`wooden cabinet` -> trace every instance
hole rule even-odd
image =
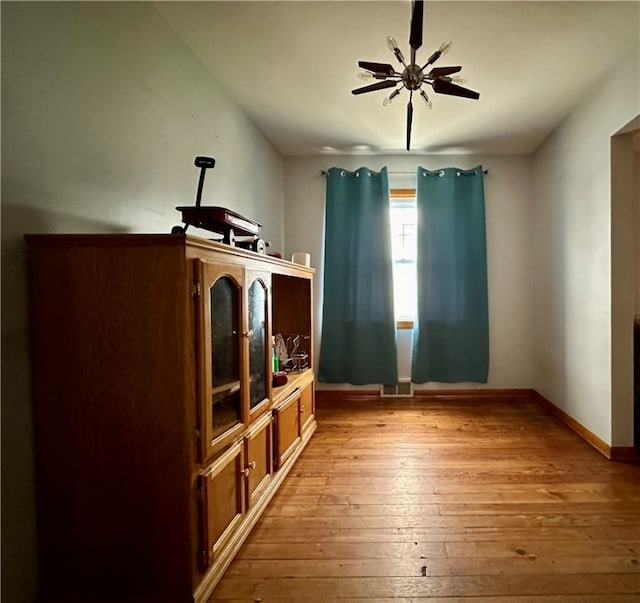
[[[313,406],[312,269],[183,234],[170,235],[28,235],[34,416],[38,502],[40,601],[170,601],[174,603],[204,603],[315,430]],[[290,374],[286,386],[271,387],[271,338],[275,333],[298,334],[309,359],[308,369]]]
[[[274,408],[276,431],[276,448],[275,463],[279,469],[286,461],[289,456],[294,452],[300,441],[300,421],[299,412],[300,392],[297,390],[290,394],[287,398]]]
[[[267,413],[253,423],[245,435],[246,465],[244,471],[247,481],[247,507],[254,506],[269,484],[273,473],[273,456],[272,413]]]
[[[198,483],[200,502],[200,522],[202,545],[200,563],[204,572],[214,562],[240,526],[245,515],[245,467],[243,443],[240,439],[220,456],[198,478]]]
[[[294,455],[303,438],[303,428],[307,428],[310,417],[307,413],[313,406],[311,399],[313,395],[313,383],[310,374],[306,372],[295,375],[276,397],[276,403],[273,409],[274,417],[275,444],[274,449],[274,461],[276,468],[280,468]]]

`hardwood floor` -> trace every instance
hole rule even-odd
[[[278,603],[385,602],[476,603],[627,603],[640,601],[640,467],[610,462],[533,402],[504,399],[378,399],[318,404],[318,431],[216,589],[209,601]]]

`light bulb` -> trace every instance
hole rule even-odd
[[[432,102],[424,91],[425,90],[420,90],[420,95],[423,99],[425,103],[429,109],[432,109]]]
[[[452,44],[453,43],[449,40],[442,43],[438,50],[442,56],[443,55],[446,54],[450,48]]]
[[[365,81],[369,81],[373,79],[374,79],[374,74],[368,71],[361,71],[356,74],[358,78],[359,78]]]
[[[394,54],[397,60],[401,63],[406,67],[404,58],[403,54],[399,48],[396,41],[393,37],[389,36],[387,38],[387,44],[389,48]]]
[[[422,68],[423,69],[432,64],[439,59],[442,55],[446,54],[452,45],[452,41],[445,41],[439,46],[438,50],[434,51]]]
[[[393,100],[396,97],[400,94],[400,89],[395,89],[392,93],[383,100],[383,106],[388,106]]]
[[[452,78],[451,76],[451,81],[458,84],[462,84],[466,83],[467,80],[464,77],[460,76],[453,76]]]

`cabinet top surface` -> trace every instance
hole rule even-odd
[[[308,267],[268,255],[258,253],[200,237],[184,234],[25,234],[24,238],[28,246],[33,247],[58,246],[92,246],[96,247],[100,246],[127,247],[150,246],[177,247],[192,250],[206,250],[253,260],[259,260],[278,266],[293,267],[301,272],[305,272],[311,275],[316,272],[314,268]]]

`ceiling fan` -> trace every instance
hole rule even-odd
[[[431,55],[423,66],[416,64],[416,51],[422,46],[423,14],[424,0],[414,0],[413,4],[409,42],[411,49],[410,64],[406,64],[404,56],[398,47],[396,40],[392,36],[387,37],[387,45],[404,68],[402,72],[396,72],[391,64],[362,61],[357,63],[364,70],[357,75],[366,80],[376,79],[380,81],[351,91],[355,95],[393,87],[397,88],[382,101],[385,106],[394,100],[405,87],[410,93],[407,109],[407,125],[406,148],[410,151],[411,132],[413,112],[412,95],[417,91],[430,109],[432,105],[431,100],[421,87],[423,83],[431,85],[435,93],[457,96],[473,99],[479,99],[480,94],[476,91],[457,85],[465,82],[464,78],[452,75],[461,71],[462,66],[436,67],[425,70],[448,51],[451,45],[450,41],[445,42]]]

